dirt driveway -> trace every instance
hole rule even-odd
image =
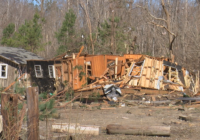
[[[134,106],[127,106],[119,108],[107,110],[102,110],[99,108],[92,108],[82,107],[78,108],[70,107],[63,109],[58,110],[61,116],[60,119],[50,119],[48,125],[48,140],[55,139],[66,139],[66,133],[53,133],[51,130],[51,125],[56,122],[69,123],[78,123],[82,125],[96,125],[101,127],[101,134],[98,136],[80,135],[75,139],[86,140],[163,140],[196,140],[200,139],[200,120],[192,121],[185,121],[178,119],[180,115],[191,115],[198,118],[200,115],[200,107],[196,106],[186,105],[184,107],[184,111],[177,108],[182,108],[182,106],[175,106],[171,107],[167,106],[159,106],[157,107],[153,106],[141,105]],[[124,135],[120,134],[116,135],[112,135],[106,134],[106,126],[109,124],[135,125],[154,125],[167,126],[171,126],[171,133],[170,137],[145,136]],[[40,121],[40,136],[44,138],[46,134],[44,133],[46,132],[45,121]]]

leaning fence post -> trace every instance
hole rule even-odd
[[[28,110],[27,114],[28,122],[27,120],[28,133],[27,138],[28,136],[28,140],[39,140],[39,106],[38,108],[39,104],[39,100],[38,96],[39,88],[37,87],[29,87],[27,90],[27,104]]]
[[[18,115],[17,117],[18,111],[18,105],[17,107],[18,101],[18,95],[14,94],[1,94],[1,112],[3,119],[3,139],[10,140],[15,140],[19,139],[18,130],[17,122],[18,120]]]

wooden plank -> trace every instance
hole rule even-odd
[[[65,62],[66,70],[65,68],[66,74],[65,72],[66,81],[70,82],[69,81],[69,71],[68,62]]]
[[[141,89],[140,92],[147,94],[153,95],[166,94],[170,94],[171,91],[163,90],[157,90],[151,89],[153,90],[149,89]],[[181,91],[175,91],[177,92],[173,92],[173,94],[181,93]]]
[[[127,77],[129,77],[129,73],[131,72],[131,68],[132,68],[135,62],[131,62],[130,68],[129,66],[126,76]]]
[[[147,69],[147,73],[145,74],[147,74],[145,78],[146,78],[145,83],[145,87],[150,87],[150,80],[151,76],[150,78],[151,74],[152,63],[152,59],[147,58],[145,64],[146,62]],[[149,68],[149,66],[150,66],[150,67]]]
[[[162,90],[148,89],[141,89],[137,90],[132,88],[124,88],[126,89],[121,89],[121,92],[124,94],[134,94],[143,93],[147,95],[158,95],[167,94],[171,94],[171,91]],[[174,91],[173,94],[179,94],[180,93],[181,95],[181,91]]]
[[[121,76],[125,75],[125,65],[122,65],[121,70]],[[126,61],[124,57],[123,58],[122,63],[124,64]]]
[[[27,120],[28,135],[27,135],[29,140],[39,140],[39,102],[38,98],[39,99],[38,95],[39,91],[39,88],[37,87],[29,87],[27,90],[27,104],[28,110],[27,114],[28,122]]]
[[[72,61],[70,61],[68,62],[69,72],[68,70],[69,76],[68,74],[69,78],[69,84],[70,82],[72,86],[73,81],[73,77],[72,70],[73,66]]]
[[[85,69],[86,80],[87,86],[88,84],[87,80],[88,76],[88,65],[86,61],[85,66],[86,66]]]
[[[143,70],[142,71],[140,80],[138,86],[149,88],[152,88],[157,89],[158,77],[161,76],[162,76],[162,61],[159,61],[155,59],[151,59],[146,57],[145,60],[143,67]]]
[[[152,77],[153,79],[152,88],[156,89],[157,85],[158,77],[157,75],[158,71],[156,68],[159,62],[159,60],[158,62],[155,58],[154,60],[153,67],[153,73]]]
[[[169,79],[171,82],[171,67],[169,67],[169,73],[168,71],[169,75]]]
[[[118,62],[118,58],[119,57],[115,58],[115,79],[117,79],[117,68]]]
[[[18,118],[17,112],[18,114],[18,105],[17,107],[18,101],[18,95],[16,94],[1,94],[1,112],[3,119],[3,135],[4,139],[9,140],[15,140],[19,139],[19,131],[17,123]]]
[[[64,82],[66,80],[64,70],[65,72],[65,65],[63,61],[61,61],[62,69],[61,67],[62,78],[62,82]]]
[[[144,86],[145,84],[144,85],[146,73],[146,57],[143,63],[143,67],[141,73],[141,75],[138,86]]]
[[[123,95],[126,94],[135,94],[139,92],[138,90],[132,89],[121,89],[121,91]]]
[[[86,96],[90,95],[95,92],[99,93],[99,95],[104,95],[104,94],[103,90],[92,90],[90,91],[84,91],[78,92],[74,92],[74,96],[76,96],[81,93],[82,93],[82,96]]]

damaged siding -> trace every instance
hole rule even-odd
[[[10,85],[11,82],[12,84],[13,80],[14,82],[17,77],[18,79],[18,73],[17,68],[18,70],[18,65],[10,61],[4,59],[0,57],[0,64],[6,64],[7,66],[7,72],[6,70],[7,74],[7,78],[0,78],[0,88],[2,87],[6,87]]]
[[[39,88],[40,94],[41,92],[45,92],[52,93],[55,89],[54,85],[55,79],[56,78],[50,78],[49,73],[49,71],[48,66],[50,65],[54,65],[54,62],[52,61],[37,61],[31,60],[33,61],[29,60],[31,61],[27,61],[27,72],[30,76],[31,86],[38,86]],[[37,65],[41,66],[43,77],[37,78],[35,72],[35,67],[33,66]]]

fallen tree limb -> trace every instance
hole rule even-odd
[[[170,126],[149,126],[133,125],[125,125],[113,124],[109,124],[106,129],[108,134],[122,134],[133,135],[137,135],[154,136],[170,136]]]
[[[76,96],[69,102],[68,102],[61,106],[57,106],[54,108],[60,108],[64,107],[72,102],[78,98],[82,93],[80,93],[80,94]]]
[[[25,73],[21,75],[17,80],[12,83],[1,92],[5,92],[13,85],[25,75]]]
[[[25,104],[24,104],[22,109],[20,113],[20,118],[18,128],[19,126],[19,132],[17,133],[20,133],[23,121],[26,111],[26,109],[27,105]]]
[[[43,102],[44,103],[48,102],[49,100],[55,97],[68,90],[69,89],[66,89],[52,96]]]
[[[81,125],[77,123],[78,124],[68,123],[54,123],[56,124],[52,124],[52,131],[55,132],[67,132],[71,134],[79,134],[94,135],[99,135],[101,132],[100,126],[90,125]]]

